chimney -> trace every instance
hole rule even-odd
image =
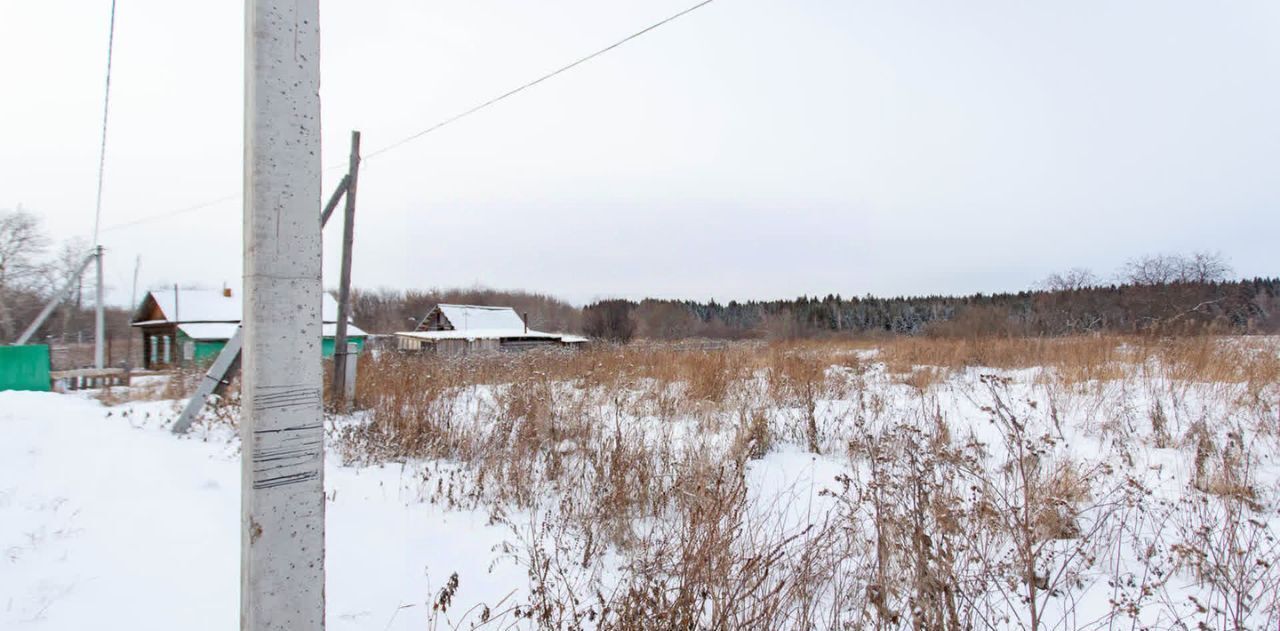
[[[522,317],[524,325],[524,334],[528,334],[529,330],[528,319],[528,313],[524,312]]]

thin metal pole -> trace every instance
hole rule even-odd
[[[104,249],[99,244],[96,248],[96,276],[95,319],[95,368],[100,369],[105,368],[105,309],[103,255]]]
[[[136,255],[131,294],[131,299],[129,309],[132,310],[137,308],[136,296],[140,265],[140,255]],[[134,367],[132,363],[132,343],[133,335],[131,330],[126,337],[126,369],[130,370]]]
[[[319,0],[246,0],[244,275],[242,414],[241,630],[246,631],[316,631],[324,629],[324,527],[321,335],[321,231],[317,209],[321,200],[319,65]]]
[[[341,412],[346,411],[347,373],[346,363],[348,351],[347,342],[348,320],[350,316],[350,292],[354,223],[360,161],[360,131],[353,131],[351,137],[351,150],[349,158],[349,171],[345,179],[346,185],[342,254],[338,303],[338,314],[334,342],[334,370],[331,390],[335,409]]]
[[[64,285],[45,306],[35,319],[17,339],[14,345],[23,345],[27,343],[58,305],[68,298],[72,290],[79,286],[80,280],[89,263],[98,258],[96,249],[84,258],[80,265]]]
[[[174,325],[169,346],[170,352],[170,356],[165,359],[173,365],[181,365],[182,356],[178,343],[178,335],[180,331],[181,319],[179,286],[176,282],[173,286],[174,309],[173,320]]]

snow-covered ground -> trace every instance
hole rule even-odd
[[[1082,486],[1113,495],[1071,499],[1071,526],[1085,529],[1123,513],[1128,523],[1108,523],[1113,548],[1085,551],[1113,556],[1086,563],[1072,561],[1072,537],[1050,538],[1042,562],[1051,569],[1076,564],[1061,596],[1046,597],[1044,615],[1066,629],[1106,618],[1123,592],[1141,591],[1148,569],[1172,570],[1187,553],[1182,548],[1196,511],[1194,485],[1229,482],[1214,462],[1245,458],[1258,510],[1247,515],[1269,537],[1280,530],[1277,383],[1250,390],[1245,384],[1177,383],[1155,374],[1106,382],[1058,383],[1043,369],[997,371],[961,369],[920,389],[864,352],[862,368],[832,367],[811,412],[823,456],[808,453],[804,404],[770,400],[762,377],[736,390],[750,406],[767,406],[772,443],[767,454],[744,463],[746,516],[755,532],[786,537],[816,523],[846,520],[852,533],[871,531],[867,496],[871,471],[866,456],[878,440],[946,440],[951,458],[983,454],[955,471],[977,468],[995,488],[1016,460],[989,393],[999,392],[1017,424],[1040,422],[1026,438],[1046,472],[1057,462],[1099,476]],[[138,401],[109,406],[85,395],[0,392],[0,627],[19,629],[229,629],[238,625],[239,555],[239,441],[229,424],[200,425],[192,435],[178,439],[166,429],[176,410],[172,401]],[[485,605],[496,614],[530,602],[529,544],[557,519],[561,507],[552,496],[529,510],[489,503],[481,493],[459,502],[441,500],[438,483],[470,485],[460,462],[436,461],[352,465],[333,447],[327,456],[327,620],[330,629],[418,629],[474,622]],[[630,412],[634,440],[726,452],[741,426],[704,411],[687,416]],[[1184,568],[1145,597],[1139,618],[1164,629],[1180,616],[1196,621],[1195,603],[1213,595]],[[452,413],[459,423],[489,427],[503,417],[500,388],[459,389]],[[620,420],[622,401],[565,386],[568,399],[557,399],[598,426]],[[583,585],[609,591],[626,561],[612,550],[598,553]],[[1263,563],[1279,563],[1275,540],[1225,541],[1208,531],[1204,540],[1259,551]],[[588,451],[587,441],[609,440],[609,430],[550,443],[567,458]],[[432,603],[455,572],[459,586],[447,613],[433,614]],[[1250,606],[1276,606],[1279,583],[1245,586],[1257,599]],[[663,396],[639,397],[633,410],[661,409]],[[1008,554],[1008,532],[990,539],[994,556]],[[646,516],[630,526],[637,532],[664,533]],[[850,575],[857,571],[857,542],[843,552]],[[1160,559],[1143,563],[1133,552],[1143,541]],[[1274,581],[1277,573],[1244,570],[1237,574]],[[1177,519],[1138,523],[1144,511]],[[1135,489],[1141,497],[1120,508],[1120,495]],[[1196,446],[1199,426],[1212,453]],[[853,594],[866,598],[868,587],[855,584]],[[897,451],[892,466],[902,467],[905,452]],[[966,519],[978,519],[977,500]],[[1009,627],[1027,618],[1013,613]]]
[[[172,416],[172,403],[134,403],[108,408],[84,396],[0,391],[0,627],[18,629],[223,630],[237,628],[239,617],[239,444],[229,430],[193,439],[176,439],[158,420]],[[509,533],[487,525],[486,513],[443,510],[417,500],[416,484],[397,467],[341,468],[332,457],[326,469],[329,502],[327,509],[328,628],[335,629],[423,629],[429,602],[454,571],[461,576],[457,602],[498,602],[525,583],[524,570],[500,559],[495,549]]]
[[[199,427],[191,437],[177,438],[166,427],[175,415],[174,402],[134,402],[108,407],[90,396],[0,391],[0,628],[43,630],[117,628],[136,630],[226,630],[238,626],[240,485],[239,440],[232,429]],[[454,572],[460,579],[451,611],[438,615],[441,628],[462,617],[476,618],[474,607],[509,608],[527,594],[527,571],[502,550],[514,533],[481,510],[452,509],[422,500],[420,469],[398,465],[348,467],[332,452],[326,461],[327,516],[327,626],[331,629],[423,629],[432,617],[431,604]],[[841,467],[794,449],[782,449],[756,465],[757,488],[789,486],[810,502]]]

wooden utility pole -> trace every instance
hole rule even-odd
[[[321,229],[316,211],[321,195],[319,0],[246,0],[244,275],[242,414],[241,631],[321,631],[324,627],[324,526],[321,334]]]
[[[349,172],[344,180],[346,184],[342,252],[338,305],[338,315],[334,340],[334,369],[331,392],[335,411],[345,412],[347,407],[348,378],[347,371],[348,346],[347,341],[348,321],[350,317],[350,291],[354,222],[360,160],[360,131],[353,131],[351,137],[351,150],[349,158]]]

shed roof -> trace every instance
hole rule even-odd
[[[132,324],[137,325],[168,323],[214,322],[237,323],[241,321],[243,310],[242,294],[234,291],[228,296],[221,290],[203,290],[179,289],[154,291],[149,292],[135,313]],[[336,300],[327,293],[322,293],[322,322],[338,322],[338,306]],[[163,316],[162,320],[153,319],[149,306],[154,304]]]
[[[511,307],[445,304],[437,304],[419,323],[416,331],[408,332],[399,332],[395,335],[431,342],[442,340],[512,339],[516,338],[557,340],[566,343],[579,343],[587,341],[584,337],[559,333],[549,333],[528,329],[524,319]],[[435,313],[440,313],[453,330],[425,330]]]
[[[455,339],[473,340],[480,339],[493,339],[526,338],[560,340],[566,336],[559,334],[548,333],[531,330],[526,332],[523,327],[518,329],[475,329],[444,331],[425,331],[399,332],[395,335],[427,341],[433,341]]]
[[[439,309],[456,331],[481,330],[516,330],[523,331],[525,327],[524,320],[510,307],[501,307],[466,305],[440,304],[435,308]]]

